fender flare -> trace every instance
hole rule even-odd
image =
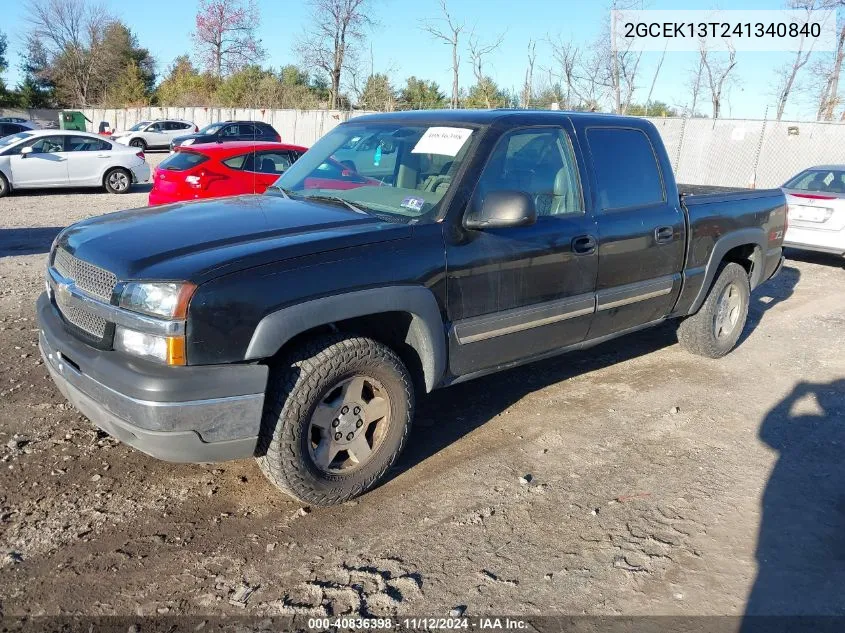
[[[759,285],[763,274],[762,257],[765,252],[766,232],[761,228],[744,228],[732,232],[718,239],[714,245],[707,262],[705,272],[705,278],[694,301],[687,312],[692,315],[698,311],[709,293],[717,271],[726,254],[733,248],[750,245],[754,246],[755,250],[759,249],[758,259],[754,267],[750,285],[752,290]]]
[[[316,299],[282,308],[263,317],[254,331],[245,355],[245,360],[256,360],[270,357],[277,353],[281,347],[295,336],[313,328],[342,320],[387,312],[408,312],[412,317],[406,341],[420,356],[426,390],[430,392],[439,384],[446,371],[447,359],[445,330],[438,303],[431,291],[421,286],[388,286],[355,291]]]

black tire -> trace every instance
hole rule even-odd
[[[738,263],[728,263],[722,265],[708,294],[698,312],[680,321],[677,332],[679,341],[682,347],[691,353],[710,358],[720,358],[732,350],[739,339],[746,324],[750,299],[750,286],[747,271]]]
[[[112,168],[104,176],[103,183],[107,192],[114,194],[125,194],[130,191],[132,182],[132,175],[130,171],[124,168]]]
[[[304,503],[321,506],[340,504],[372,489],[395,462],[404,447],[411,428],[414,409],[414,392],[410,375],[399,357],[385,345],[368,338],[347,334],[332,334],[315,338],[295,348],[271,373],[259,441],[257,461],[263,473],[280,490]],[[354,440],[372,441],[371,451],[365,460],[358,464],[352,451],[340,450],[326,468],[319,466],[317,454],[327,439],[335,447],[358,432],[354,426],[363,420],[346,420],[350,416],[357,419],[359,408],[340,416],[342,404],[348,403],[346,384],[351,384],[360,378],[364,383],[364,393],[382,394],[381,406],[387,414],[366,421]],[[329,467],[345,455],[349,468],[332,471]],[[329,428],[314,421],[327,415],[331,419]],[[378,425],[387,420],[387,425],[380,432]],[[369,404],[362,404],[364,418]],[[323,413],[317,413],[318,406],[323,407]],[[369,403],[376,402],[374,394]]]
[[[11,192],[11,188],[8,181],[2,173],[0,173],[0,198],[7,196]]]
[[[139,138],[135,138],[130,141],[129,146],[137,148],[146,151],[147,145],[144,140]]]

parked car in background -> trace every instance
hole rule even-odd
[[[830,253],[845,257],[845,165],[823,165],[809,168],[800,173],[783,185],[788,205],[788,217],[789,223],[785,237],[785,245],[792,248]]]
[[[127,193],[132,183],[149,180],[150,170],[142,151],[113,143],[96,134],[81,132],[38,130],[28,130],[0,139],[0,198],[17,189],[35,188],[88,187],[104,187],[109,193]]]
[[[18,133],[35,129],[35,127],[27,122],[0,122],[0,138]]]
[[[30,129],[36,129],[39,127],[32,121],[24,118],[18,117],[0,117],[0,123],[10,123],[21,124]]]
[[[168,148],[175,137],[192,131],[196,132],[199,128],[193,123],[185,120],[169,119],[161,119],[153,121],[143,121],[122,132],[116,132],[112,134],[111,139],[119,143],[141,149],[153,149]]]
[[[306,151],[305,147],[276,143],[255,143],[248,140],[222,144],[203,144],[179,147],[155,169],[152,189],[149,196],[149,205],[155,205],[197,199],[246,194],[262,194],[271,185]]]
[[[178,136],[171,141],[170,146],[171,151],[179,146],[208,143],[219,143],[235,141],[252,141],[281,142],[281,138],[278,132],[269,124],[258,121],[229,121],[210,124],[193,134]]]

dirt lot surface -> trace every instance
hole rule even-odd
[[[251,461],[212,465],[174,465],[154,460],[99,433],[58,394],[38,357],[34,303],[42,288],[45,253],[57,229],[83,217],[145,203],[144,188],[125,197],[86,192],[25,194],[0,200],[0,612],[6,616],[48,614],[408,614],[444,616],[461,604],[468,614],[664,614],[845,613],[845,425],[845,271],[841,259],[794,253],[780,277],[755,292],[748,329],[738,349],[719,362],[692,357],[679,348],[670,325],[587,350],[440,391],[422,400],[408,449],[384,485],[357,501],[332,509],[306,508],[276,493]]]

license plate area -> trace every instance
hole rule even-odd
[[[789,220],[792,221],[816,223],[823,223],[827,221],[832,214],[832,209],[828,207],[813,207],[802,205],[796,205],[789,208]]]

